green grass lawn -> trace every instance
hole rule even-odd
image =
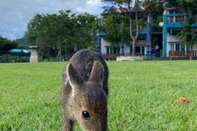
[[[197,61],[122,61],[124,62],[109,61],[107,63],[110,71],[109,82],[109,88],[110,90],[108,108],[108,119],[109,131],[193,131],[197,129]],[[36,63],[35,64],[25,63],[0,64],[0,131],[57,131],[61,130],[62,121],[61,112],[59,101],[62,77],[61,79],[62,71],[66,63],[62,62],[50,63]],[[185,97],[189,99],[190,103],[173,102],[180,97]],[[76,131],[81,131],[79,127],[75,127]]]

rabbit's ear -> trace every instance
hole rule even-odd
[[[101,84],[102,84],[104,76],[104,69],[102,65],[99,61],[95,61],[93,64],[93,67],[91,72],[90,79],[89,80],[93,82],[95,82]]]
[[[69,63],[67,66],[67,70],[66,70],[69,82],[72,88],[75,87],[76,87],[80,86],[83,82],[83,81],[78,74],[74,68],[73,69],[72,63]]]

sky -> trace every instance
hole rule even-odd
[[[102,7],[106,4],[101,2],[101,1],[102,0],[0,0],[0,35],[5,38],[7,38],[11,40],[22,38],[24,35],[24,33],[27,29],[27,25],[30,20],[37,14],[50,14],[57,13],[61,10],[71,10],[73,14],[74,13],[82,13],[87,12],[91,14],[98,15],[103,11]]]

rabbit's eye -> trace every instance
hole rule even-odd
[[[86,119],[90,117],[89,113],[87,111],[83,111],[82,114],[82,116]]]

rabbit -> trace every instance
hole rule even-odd
[[[66,67],[64,68],[62,76],[63,77],[61,97],[61,104],[62,108],[63,120],[62,131],[73,131],[73,124],[78,123],[84,131],[108,131],[107,122],[107,108],[108,86],[108,69],[107,65],[103,59],[101,55],[88,49],[84,49],[75,53],[69,61]]]

